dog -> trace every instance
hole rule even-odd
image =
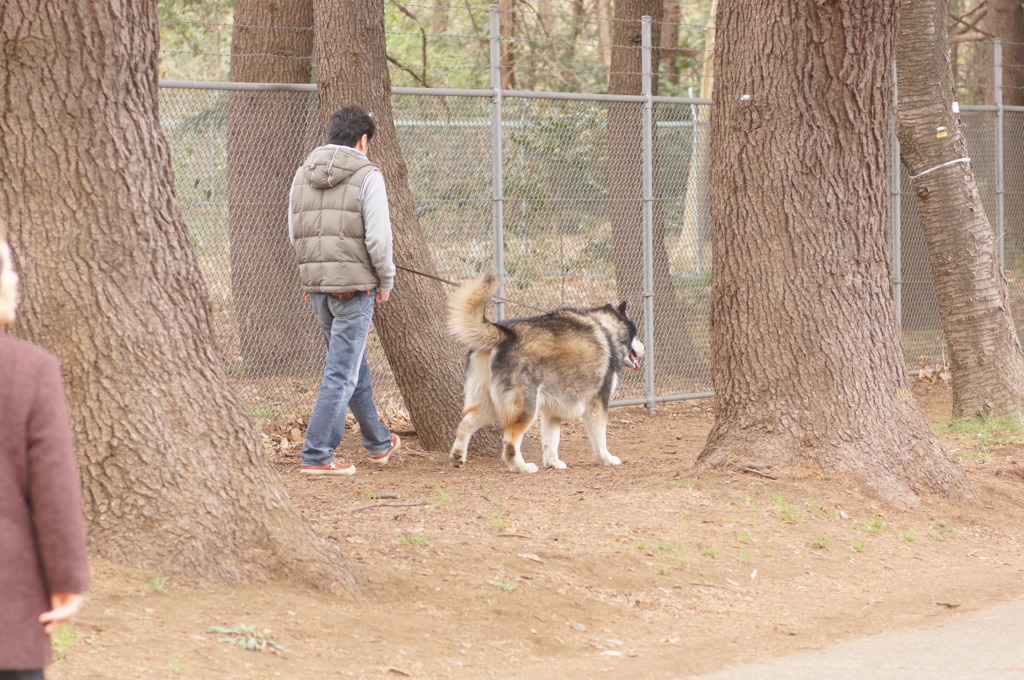
[[[470,350],[466,361],[463,415],[450,454],[451,466],[460,467],[466,463],[468,441],[477,430],[496,421],[504,429],[502,458],[511,472],[536,473],[539,466],[524,461],[521,451],[522,437],[539,415],[542,444],[542,462],[545,468],[564,469],[568,466],[557,456],[562,421],[582,419],[598,462],[603,465],[619,465],[622,461],[608,452],[606,441],[607,416],[609,403],[626,366],[638,371],[645,348],[638,338],[635,324],[625,315],[626,303],[586,309],[561,308],[535,317],[490,322],[483,313],[500,285],[496,274],[490,273],[465,282],[449,297],[449,331]]]

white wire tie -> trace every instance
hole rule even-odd
[[[915,175],[910,176],[909,179],[912,181],[917,179],[934,171],[959,163],[970,162],[970,157],[963,157],[958,159],[952,160],[938,165]]]

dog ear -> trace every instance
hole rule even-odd
[[[622,318],[626,318],[626,305],[627,305],[626,301],[622,301],[619,306],[617,310],[618,315]]]

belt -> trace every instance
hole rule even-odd
[[[368,295],[372,294],[372,291],[349,291],[351,292],[337,293],[328,293],[336,298],[343,299],[348,299],[354,297],[355,295],[364,293]]]

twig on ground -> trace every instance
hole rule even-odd
[[[349,512],[355,512],[368,509],[387,507],[412,507],[429,505],[425,502],[421,502],[417,503],[374,503],[350,509]]]
[[[704,582],[690,582],[690,585],[701,587],[706,587],[722,589],[728,591],[733,590],[727,587]]]

